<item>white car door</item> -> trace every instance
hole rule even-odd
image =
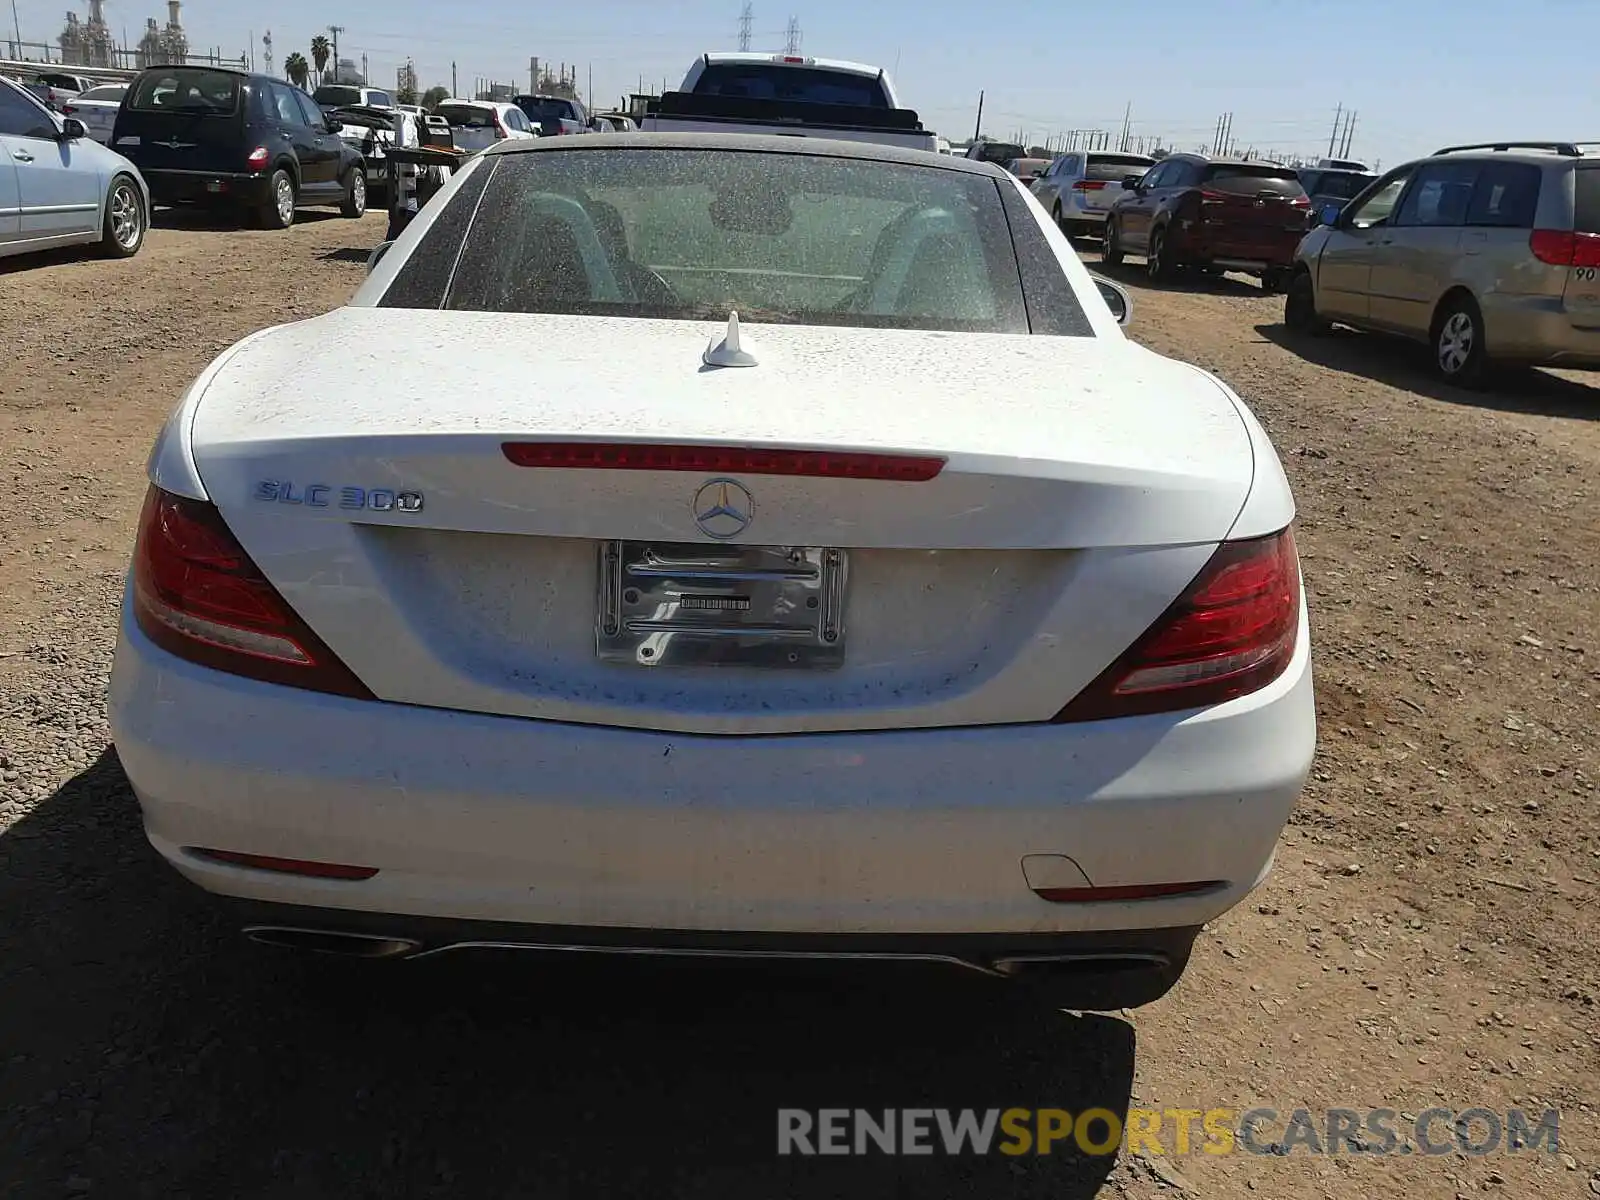
[[[102,186],[99,169],[76,141],[58,140],[59,125],[47,110],[8,87],[0,91],[0,154],[14,170],[20,204],[20,236],[23,241],[31,241],[93,235],[99,227]]]

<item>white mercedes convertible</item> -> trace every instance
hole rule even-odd
[[[667,954],[931,960],[965,967],[1078,1009],[1140,1005],[1171,988],[1198,932],[1261,882],[1311,762],[1315,734],[1308,634],[1286,477],[1262,427],[1224,382],[1124,338],[1125,294],[1092,277],[1020,182],[990,164],[855,143],[727,135],[623,135],[501,143],[462,169],[382,255],[348,307],[250,336],[215,359],[183,396],[154,448],[110,691],[115,740],[154,846],[179,872],[234,905],[239,927],[260,941],[379,958],[421,957],[464,946]]]

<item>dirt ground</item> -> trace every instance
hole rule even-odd
[[[1220,373],[1251,402],[1276,440],[1295,488],[1314,631],[1321,737],[1318,764],[1268,885],[1203,936],[1187,977],[1170,997],[1130,1016],[1047,1015],[993,1003],[944,974],[781,970],[450,959],[365,970],[246,945],[148,849],[106,731],[103,697],[121,585],[151,437],[184,386],[213,354],[250,330],[326,310],[349,296],[384,225],[307,215],[286,235],[165,221],[136,260],[114,264],[72,254],[0,265],[0,830],[0,1195],[329,1200],[359,1197],[1106,1196],[1600,1196],[1600,1137],[1592,1107],[1600,1058],[1600,842],[1594,822],[1600,713],[1600,389],[1545,373],[1481,396],[1432,385],[1415,351],[1351,334],[1303,344],[1284,337],[1278,299],[1235,279],[1151,291],[1127,268],[1139,340]],[[776,1159],[777,1107],[1112,1107],[1392,1108],[1412,1118],[1429,1107],[1560,1110],[1560,1153],[1422,1156],[1276,1154]]]

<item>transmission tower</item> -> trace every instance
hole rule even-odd
[[[740,51],[749,51],[751,47],[752,33],[753,7],[751,3],[747,2],[743,6],[740,18],[738,44]]]
[[[273,73],[273,61],[272,38],[271,31],[267,30],[263,36],[263,51],[264,73],[270,77]]]
[[[802,34],[797,17],[790,16],[786,31],[785,53],[789,55],[797,55],[800,50],[802,39]]]

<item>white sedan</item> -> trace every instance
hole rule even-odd
[[[109,700],[116,742],[155,847],[179,872],[234,904],[237,924],[260,941],[377,957],[426,955],[465,945],[642,953],[922,959],[958,964],[1079,1009],[1143,1004],[1173,986],[1200,927],[1237,904],[1262,880],[1311,762],[1315,735],[1308,633],[1286,478],[1262,427],[1223,381],[1127,341],[1108,302],[1126,299],[1090,276],[1022,183],[991,164],[862,144],[740,135],[625,135],[500,143],[458,173],[382,256],[347,308],[255,334],[222,354],[190,387],[158,440],[126,598]],[[379,389],[351,344],[383,347],[388,371]]]
[[[96,86],[75,96],[60,107],[63,116],[75,116],[85,125],[91,138],[102,144],[109,144],[117,116],[129,85],[124,82]]]

